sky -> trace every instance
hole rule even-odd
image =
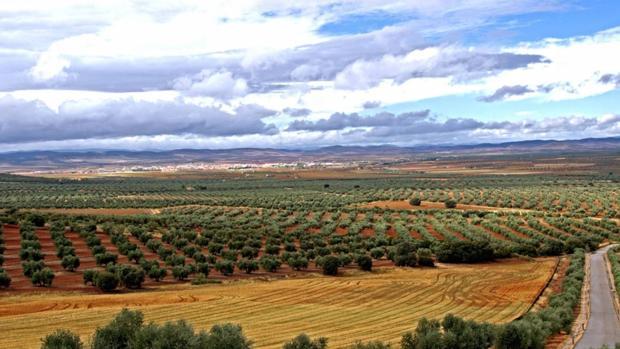
[[[372,0],[261,1],[251,0],[106,0],[22,0],[0,2],[0,152],[38,150],[228,148],[248,147],[309,148],[333,145],[361,145],[390,144],[405,146],[436,144],[467,144],[542,139],[572,139],[620,136],[620,0],[418,0],[400,1]]]

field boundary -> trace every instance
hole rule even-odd
[[[532,310],[538,302],[539,300],[542,296],[553,280],[553,277],[557,274],[560,264],[561,260],[560,256],[557,256],[555,265],[553,271],[550,275],[546,282],[541,288],[534,299],[523,314],[517,318],[517,320],[522,318]]]

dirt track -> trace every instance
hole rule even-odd
[[[578,349],[600,348],[605,344],[612,348],[616,343],[620,342],[620,321],[614,307],[614,301],[609,280],[609,276],[604,256],[611,246],[608,246],[593,253],[591,259],[591,274],[590,283],[591,287],[590,296],[590,318],[584,335],[575,348]]]

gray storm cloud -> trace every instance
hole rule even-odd
[[[26,101],[4,96],[0,101],[0,143],[9,143],[94,138],[110,138],[135,136],[191,134],[216,137],[255,134],[275,134],[279,130],[273,125],[264,123],[261,119],[273,115],[274,112],[255,105],[245,105],[237,108],[234,115],[215,108],[198,106],[180,101],[168,102],[150,102],[127,99],[112,101],[91,105],[75,102],[66,102],[60,106],[57,113],[39,101]]]

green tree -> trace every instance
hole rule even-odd
[[[111,292],[117,288],[119,284],[119,280],[117,276],[113,273],[106,271],[101,271],[96,273],[94,280],[95,286],[105,292]]]
[[[338,274],[338,269],[340,265],[340,260],[338,257],[331,255],[324,257],[321,264],[323,274],[325,275],[329,275],[334,276]]]
[[[0,271],[0,287],[4,288],[8,288],[9,287],[11,283],[11,279],[9,275],[4,271]]]
[[[129,344],[133,339],[142,326],[143,322],[143,314],[139,311],[132,311],[124,308],[106,327],[97,328],[93,336],[91,345],[92,349],[125,349],[129,347]]]
[[[313,340],[307,334],[301,334],[296,337],[283,345],[283,349],[327,349],[327,339],[323,337],[318,338]]]
[[[63,268],[67,270],[72,272],[76,270],[79,266],[80,264],[80,260],[77,256],[73,255],[66,255],[62,257],[61,264]]]
[[[259,269],[259,266],[257,261],[245,258],[242,258],[237,264],[238,268],[244,271],[248,274],[250,274],[255,271]]]
[[[373,264],[372,259],[370,256],[364,254],[359,256],[356,261],[360,269],[366,271],[371,271],[372,269]]]
[[[40,270],[33,273],[31,280],[33,284],[33,285],[45,287],[50,287],[55,276],[53,272],[50,268],[44,268]]]
[[[47,335],[42,341],[41,349],[80,349],[85,348],[79,336],[71,331],[64,329],[58,329],[52,333]]]

